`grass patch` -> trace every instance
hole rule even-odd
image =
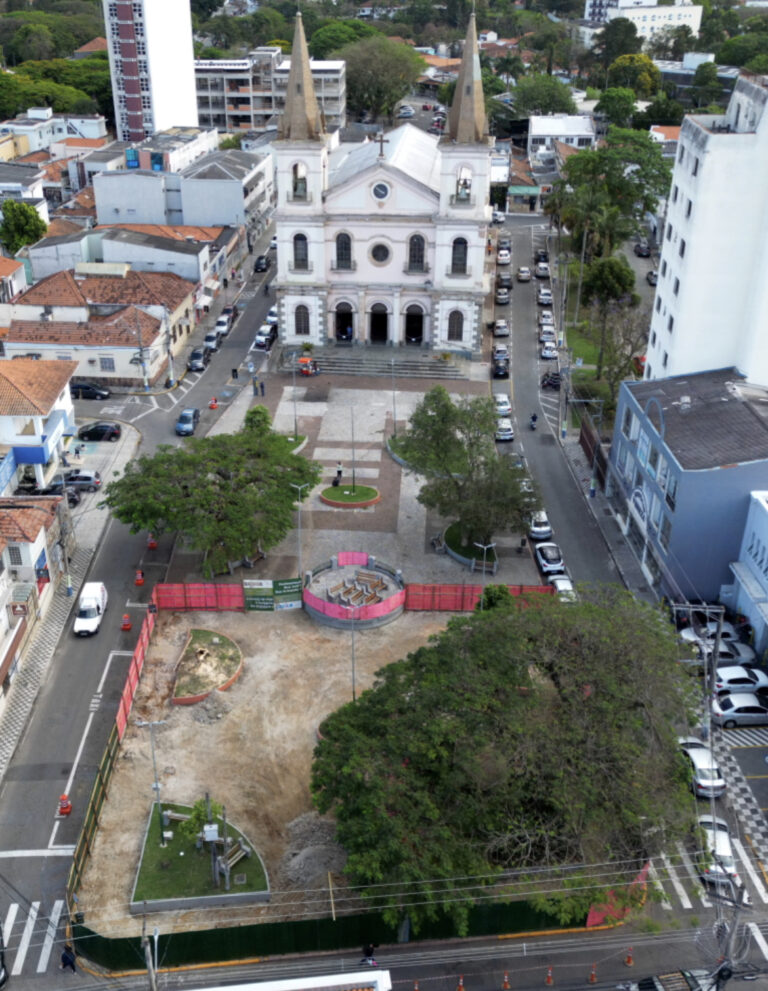
[[[568,328],[567,333],[567,341],[568,345],[573,351],[574,360],[580,358],[585,365],[596,365],[598,356],[599,348],[595,342],[585,335],[582,324],[578,326],[573,326]]]
[[[222,875],[218,889],[213,884],[209,844],[198,850],[195,841],[187,838],[179,829],[180,824],[173,822],[170,827],[174,835],[164,848],[160,846],[161,830],[157,806],[153,806],[150,825],[142,855],[134,897],[135,901],[207,896],[224,893]],[[232,892],[267,890],[267,880],[260,859],[254,851],[250,857],[241,859],[231,871],[231,880],[236,875],[246,875],[246,884],[231,884]],[[226,834],[234,840],[241,839],[250,846],[240,832],[228,821]],[[191,807],[163,802],[162,808],[184,813],[191,813]],[[223,836],[223,821],[217,816],[215,820],[219,825],[219,834]]]
[[[378,490],[372,487],[358,484],[353,489],[351,483],[339,485],[338,487],[330,486],[322,491],[323,496],[336,502],[352,504],[371,500],[377,498],[379,494]]]
[[[284,435],[291,443],[298,447],[300,445],[306,440],[306,435],[302,435],[300,434],[296,436],[292,434],[287,434],[289,435]]]
[[[445,531],[443,537],[446,544],[450,549],[466,558],[482,561],[484,556],[484,550],[477,548],[472,541],[467,545],[462,544],[461,539],[461,530],[458,522],[454,522]],[[490,549],[486,552],[486,562],[493,561],[496,557],[494,550]]]
[[[232,677],[240,665],[242,656],[240,650],[234,642],[222,634],[207,630],[193,629],[178,666],[174,691],[174,697],[197,695],[214,689]],[[198,656],[199,650],[206,650],[207,654],[202,660]]]

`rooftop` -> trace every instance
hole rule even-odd
[[[44,344],[78,346],[119,347],[136,348],[138,339],[136,331],[140,329],[143,342],[153,342],[158,335],[161,323],[159,319],[136,307],[128,306],[115,313],[104,316],[92,316],[87,322],[13,320],[5,336],[5,344]],[[13,364],[21,359],[14,359]]]
[[[0,362],[0,415],[11,416],[47,416],[51,411],[56,401],[75,373],[76,367],[75,362],[53,361],[43,361],[31,359],[14,359]]]
[[[581,135],[588,134],[593,135],[595,131],[594,120],[588,115],[578,115],[554,114],[545,116],[531,116],[529,120],[529,135]]]
[[[407,123],[387,133],[382,157],[380,157],[380,144],[376,139],[360,144],[342,144],[332,153],[329,169],[330,180],[329,187],[334,188],[343,185],[360,173],[379,164],[386,164],[395,168],[419,182],[437,191],[439,187],[439,161],[438,138]]]
[[[20,497],[0,497],[0,536],[5,542],[22,543],[31,543],[36,539],[41,529],[50,527],[56,518],[56,509],[61,500],[59,496],[26,496]]]
[[[16,305],[33,306],[58,306],[81,307],[106,304],[147,306],[152,305],[167,305],[170,310],[175,310],[194,291],[194,284],[173,273],[134,271],[127,265],[124,274],[76,276],[71,270],[58,272],[42,279],[18,298]]]
[[[692,471],[734,466],[768,459],[768,389],[747,383],[734,367],[696,374],[631,383],[626,386],[633,397],[664,436],[664,441],[683,469]],[[663,426],[659,420],[658,412],[652,399],[658,402],[663,410]]]

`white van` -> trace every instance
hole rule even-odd
[[[83,587],[80,594],[77,614],[74,625],[74,633],[78,636],[89,636],[95,634],[98,630],[107,606],[108,597],[105,584],[97,582],[88,582]]]

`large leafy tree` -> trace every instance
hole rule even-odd
[[[642,38],[638,36],[636,25],[628,19],[619,17],[611,20],[606,25],[595,37],[594,50],[602,66],[606,70],[619,57],[626,54],[634,54],[640,52],[642,47]]]
[[[582,922],[590,903],[603,900],[606,889],[626,884],[645,858],[686,833],[693,813],[676,744],[676,726],[685,715],[689,680],[676,663],[675,633],[656,611],[620,588],[580,589],[580,602],[565,604],[544,595],[523,603],[506,596],[487,597],[485,611],[450,621],[446,632],[406,658],[379,671],[374,687],[324,721],[312,772],[312,792],[319,811],[335,815],[338,839],[349,855],[344,874],[393,925],[408,915],[415,927],[444,913],[452,916],[459,932],[465,931],[468,909],[477,897],[501,899],[527,895],[563,922]],[[577,877],[579,890],[568,892],[565,876]]]
[[[604,115],[610,124],[622,127],[628,126],[631,122],[635,106],[635,93],[631,88],[616,87],[605,90],[601,96],[595,108],[596,112]]]
[[[601,377],[608,387],[610,407],[615,408],[620,383],[633,374],[635,357],[645,353],[650,322],[650,314],[647,309],[634,306],[631,302],[609,306],[608,319],[604,324],[599,307],[593,306],[585,327],[586,335],[602,348],[602,362]]]
[[[45,81],[77,91],[80,97],[86,95],[95,101],[99,112],[109,119],[113,116],[113,106],[109,63],[105,53],[99,53],[84,59],[54,59],[46,61],[26,61],[16,71],[24,85],[27,79],[40,82]]]
[[[423,58],[408,45],[393,41],[383,36],[376,35],[345,46],[338,53],[338,57],[346,61],[348,100],[352,111],[370,110],[374,117],[384,114],[391,114],[398,101],[411,91],[424,66]]]
[[[609,78],[614,86],[625,87],[632,89],[638,98],[647,99],[658,91],[661,86],[661,72],[649,57],[643,54],[626,54],[617,58],[609,67]]]
[[[515,114],[519,117],[525,117],[533,115],[544,115],[556,113],[575,113],[576,109],[570,90],[566,85],[555,78],[546,74],[537,74],[519,79],[513,93]]]
[[[608,338],[608,323],[613,309],[620,305],[629,306],[634,302],[632,294],[635,283],[634,273],[624,255],[598,259],[589,266],[583,282],[582,296],[585,303],[594,303],[598,314],[598,353],[596,367],[596,378],[601,379],[603,372],[605,351]]]
[[[318,59],[327,59],[331,53],[364,37],[370,37],[380,33],[371,24],[355,19],[343,21],[334,20],[327,23],[313,34],[309,43],[309,49],[312,57]]]
[[[130,525],[132,532],[147,530],[157,535],[167,531],[182,533],[191,547],[205,554],[207,572],[224,571],[228,561],[251,556],[256,549],[267,550],[279,543],[292,527],[296,493],[291,484],[317,483],[320,467],[292,451],[293,441],[271,430],[267,410],[259,407],[249,412],[244,429],[237,434],[192,438],[180,449],[162,445],[155,454],[143,456],[129,464],[122,476],[107,486],[105,503],[119,520]]]
[[[47,229],[47,225],[41,218],[33,206],[11,199],[7,199],[2,202],[2,221],[0,225],[0,242],[9,254],[13,255],[26,245],[34,243],[43,237]]]
[[[504,529],[523,530],[528,515],[535,504],[535,499],[521,484],[527,475],[511,458],[498,458],[494,441],[497,418],[493,401],[485,397],[461,398],[454,402],[444,387],[438,386],[429,391],[413,412],[406,435],[398,440],[398,451],[413,469],[426,478],[417,499],[423,504],[459,522],[465,544],[470,545],[474,542],[490,543],[492,536]]]

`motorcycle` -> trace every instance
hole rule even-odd
[[[537,414],[533,413],[529,420],[529,426],[532,431],[536,431],[537,419],[538,419]]]

